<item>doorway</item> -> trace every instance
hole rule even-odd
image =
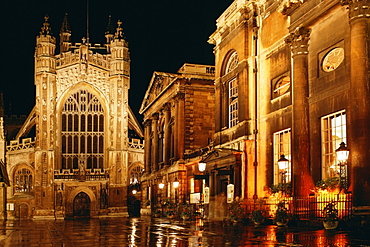
[[[73,216],[77,218],[84,217],[90,217],[90,200],[89,196],[85,193],[83,192],[81,192],[75,196],[73,203]]]

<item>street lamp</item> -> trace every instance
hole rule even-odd
[[[175,181],[173,183],[174,188],[177,189],[179,186],[179,182],[177,178],[175,178]]]
[[[158,188],[161,189],[165,188],[164,187],[164,183],[162,182],[158,184]]]
[[[204,162],[199,162],[198,164],[198,168],[200,172],[204,172],[206,168],[206,163]]]
[[[349,150],[346,146],[344,142],[342,142],[339,147],[336,151],[337,160],[339,161],[339,181],[340,189],[344,188],[346,190],[348,189],[348,185],[347,168],[347,161],[349,154]]]
[[[278,165],[280,172],[281,170],[282,176],[282,181],[285,185],[286,181],[286,174],[288,171],[289,164],[289,160],[286,158],[284,154],[283,153],[280,157],[280,159],[278,161]]]
[[[178,192],[179,182],[177,178],[178,177],[176,177],[173,183],[173,186],[175,190],[175,195],[176,211],[176,215],[178,215]]]

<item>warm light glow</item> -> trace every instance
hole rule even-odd
[[[206,168],[206,163],[204,162],[199,162],[198,164],[198,168],[200,172],[204,172]]]
[[[343,141],[340,145],[340,146],[336,151],[336,155],[339,162],[346,162],[348,158],[349,152],[349,151],[344,142]]]
[[[176,179],[173,183],[174,188],[178,188],[179,186],[179,181]]]
[[[138,191],[134,189],[133,191],[132,189],[132,193],[135,195],[137,192]]]
[[[280,157],[279,161],[278,159],[278,166],[280,170],[287,170],[288,168],[289,162],[288,158],[287,160],[283,154]]]
[[[163,189],[164,187],[164,183],[162,182],[159,184],[158,185],[159,189]]]

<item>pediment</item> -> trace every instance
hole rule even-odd
[[[141,115],[143,111],[160,96],[178,77],[179,75],[171,73],[159,72],[154,72],[152,78],[151,78],[149,86],[146,92],[139,112],[140,112]]]

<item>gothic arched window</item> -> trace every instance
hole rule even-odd
[[[81,90],[69,96],[65,103],[62,112],[62,146],[61,169],[78,169],[79,164],[83,164],[84,168],[91,169],[103,168],[104,146],[104,111],[102,106],[97,97],[85,90]]]
[[[30,170],[26,168],[23,168],[16,171],[15,174],[14,180],[15,184],[14,189],[15,187],[15,193],[32,193],[33,189],[33,176]]]
[[[143,171],[143,167],[139,165],[131,169],[129,177],[130,184],[135,184],[140,183],[140,178],[142,175]]]

